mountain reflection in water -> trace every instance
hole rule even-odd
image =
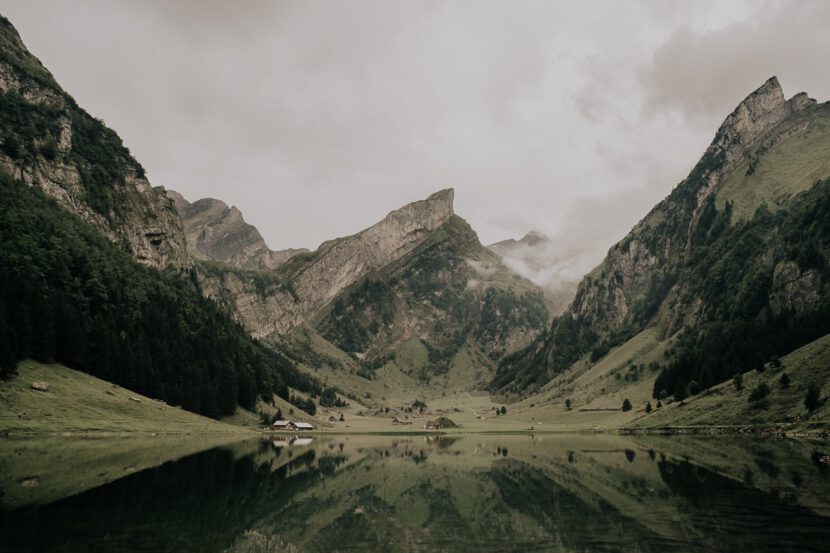
[[[820,460],[830,449],[826,442],[746,438],[585,435],[492,436],[334,436],[275,438],[216,447],[125,476],[74,495],[51,496],[37,489],[38,474],[3,479],[0,500],[0,551],[192,551],[196,552],[337,551],[516,551],[641,552],[691,551],[792,552],[827,551],[830,533],[830,466]],[[0,466],[11,466],[26,448],[25,441],[4,440],[0,442]],[[86,478],[85,474],[62,474],[56,463],[53,479]],[[87,469],[90,479],[97,469],[93,461]]]

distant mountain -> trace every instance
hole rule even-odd
[[[502,257],[509,256],[517,256],[522,254],[527,250],[533,248],[549,248],[552,244],[552,240],[545,235],[536,231],[531,231],[518,240],[508,239],[486,246]]]
[[[394,363],[407,374],[428,381],[434,376],[447,373],[463,356],[465,360],[481,360],[472,368],[489,373],[493,362],[529,343],[547,324],[548,314],[541,291],[531,283],[506,268],[495,255],[480,244],[475,233],[463,219],[454,215],[411,253],[375,272],[339,296],[314,324],[319,333],[341,349],[357,356],[365,367],[375,367],[388,363]]]
[[[542,233],[531,231],[519,240],[509,239],[486,246],[492,251],[501,257],[504,264],[512,270],[530,280],[544,290],[549,308],[553,314],[560,314],[574,298],[578,281],[574,276],[574,260],[576,256],[571,252],[559,250],[551,239]]]
[[[210,260],[201,261],[196,265],[200,284],[205,294],[225,306],[252,335],[259,337],[284,334],[316,316],[339,294],[368,275],[411,252],[452,216],[453,191],[446,190],[392,212],[381,221],[358,234],[325,242],[315,252],[301,252],[274,269],[251,270],[243,264],[217,263]],[[209,223],[197,225],[193,217],[189,217],[190,222],[188,233],[193,236],[208,236],[214,233]],[[250,242],[241,242],[239,251],[231,248],[220,256],[226,259],[240,258]]]
[[[389,213],[383,220],[359,233],[325,242],[315,252],[300,252],[272,268],[253,268],[245,252],[262,252],[264,243],[254,228],[243,223],[242,215],[214,200],[201,200],[193,204],[176,201],[184,220],[189,243],[207,253],[195,266],[202,292],[224,305],[251,334],[283,345],[312,370],[331,357],[332,351],[320,358],[321,341],[344,361],[333,364],[361,377],[374,378],[374,370],[390,362],[416,381],[429,381],[431,377],[448,372],[458,354],[474,360],[467,364],[470,386],[486,377],[497,359],[528,344],[547,324],[548,312],[540,289],[507,268],[498,257],[480,244],[474,230],[453,212],[454,190],[443,190]],[[309,332],[317,337],[307,340]]]
[[[293,249],[278,251],[270,250],[258,230],[253,226],[245,222],[241,212],[235,207],[228,207],[223,201],[207,198],[191,203],[177,192],[168,189],[167,194],[174,202],[176,208],[183,221],[185,234],[189,251],[195,258],[224,262],[241,269],[274,269],[299,253],[308,252],[304,249]]]
[[[776,78],[772,78],[738,105],[722,124],[714,139],[691,173],[624,238],[610,249],[607,258],[581,281],[573,303],[532,346],[503,361],[491,389],[516,394],[539,388],[583,358],[592,363],[647,328],[656,328],[661,341],[672,339],[672,345],[652,376],[655,396],[677,395],[710,387],[740,371],[759,366],[773,356],[782,355],[830,331],[830,225],[830,182],[830,103],[818,104],[802,92],[787,101]]]

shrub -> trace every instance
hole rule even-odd
[[[650,401],[646,403],[645,412],[647,413],[651,413],[652,409],[652,405],[651,405]]]
[[[789,376],[788,376],[786,372],[782,373],[781,377],[779,380],[779,384],[782,389],[787,389],[789,386],[791,381]]]
[[[739,372],[734,375],[733,379],[733,383],[735,387],[735,389],[739,391],[743,389],[743,374]]]
[[[753,389],[748,398],[749,402],[755,403],[759,402],[766,398],[769,394],[770,390],[769,386],[765,383],[760,383],[757,387]]]
[[[625,412],[629,411],[632,409],[632,405],[628,398],[626,398],[623,402],[622,407],[622,411]]]
[[[565,404],[566,411],[567,410],[571,410],[572,408],[572,400],[570,399],[566,399]]]

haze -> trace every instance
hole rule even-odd
[[[567,269],[574,278],[588,269],[687,174],[733,106],[773,74],[778,76],[788,97],[804,89],[821,102],[830,96],[830,73],[824,70],[830,45],[830,4],[823,2],[565,2],[405,1],[189,2],[92,0],[70,4],[59,1],[8,0],[3,8],[29,47],[85,109],[115,129],[147,170],[152,183],[180,191],[190,200],[212,196],[239,207],[274,249],[317,246],[321,241],[361,230],[401,205],[447,187],[456,188],[456,211],[470,222],[485,243],[520,236],[532,228],[550,235],[559,251],[574,252]]]

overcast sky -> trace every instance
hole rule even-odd
[[[248,221],[258,227],[272,248],[316,247],[321,241],[362,230],[399,206],[449,186],[456,189],[456,212],[469,221],[486,244],[535,229],[548,233],[563,250],[579,250],[581,271],[590,267],[689,171],[733,106],[772,75],[778,75],[788,98],[803,89],[821,101],[830,99],[830,2],[628,1],[593,2],[441,0],[222,1],[4,0],[2,10],[20,32],[25,43],[85,109],[115,129],[146,169],[153,184],[181,191],[189,200],[214,196],[240,208]]]

